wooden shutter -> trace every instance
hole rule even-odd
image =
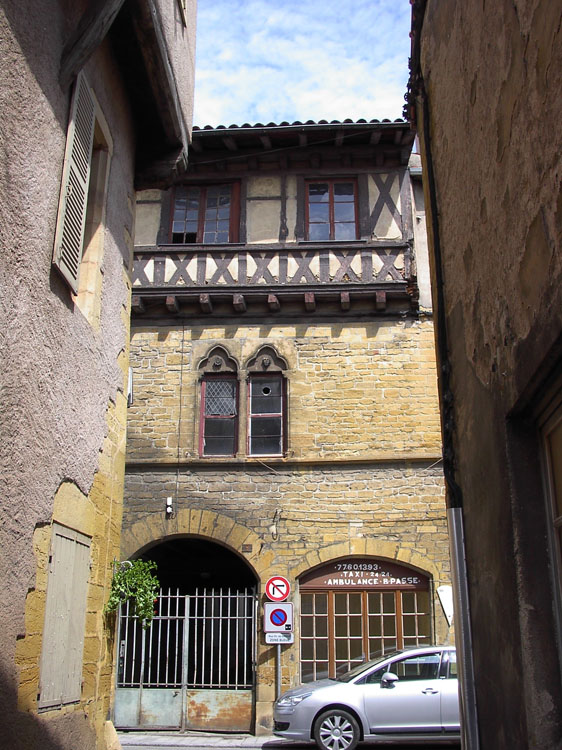
[[[90,539],[76,531],[54,524],[50,558],[41,660],[39,708],[79,701],[81,696],[82,670],[87,588],[89,575]]]
[[[53,261],[69,284],[74,292],[78,293],[78,278],[82,254],[91,160],[95,121],[95,106],[93,97],[84,75],[79,73],[75,87],[71,107],[70,121],[68,129],[56,231]]]

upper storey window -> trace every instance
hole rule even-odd
[[[238,241],[239,186],[235,183],[229,184],[202,186],[180,186],[175,189],[171,242],[179,244],[199,243],[206,244],[221,244]]]
[[[307,183],[306,219],[307,227],[307,239],[311,241],[338,240],[342,241],[358,239],[356,195],[356,183],[352,180],[322,180]]]

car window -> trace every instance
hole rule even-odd
[[[456,652],[450,650],[449,655],[449,660],[448,677],[454,679],[458,679],[457,667]]]
[[[440,653],[431,653],[411,656],[394,662],[390,665],[388,670],[397,675],[401,681],[412,680],[418,680],[437,679],[440,662]]]
[[[375,670],[365,677],[361,682],[363,682],[366,684],[380,684],[382,676],[387,670],[386,667],[382,667],[376,670]]]

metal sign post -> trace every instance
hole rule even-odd
[[[276,699],[279,699],[281,692],[281,645],[279,642],[276,647],[276,660],[277,664],[276,677]]]

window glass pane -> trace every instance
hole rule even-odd
[[[368,593],[368,607],[370,613],[381,613],[381,595],[378,593]]]
[[[282,452],[281,438],[269,437],[251,437],[250,442],[250,455],[280,455]]]
[[[309,222],[329,222],[329,205],[326,203],[311,203],[309,207]]]
[[[395,613],[395,597],[394,593],[383,593],[383,611],[386,613]]]
[[[363,659],[363,652],[362,643],[361,639],[354,639],[349,641],[349,649],[350,659],[362,661]]]
[[[336,202],[341,201],[348,201],[354,197],[354,183],[334,183],[334,199]]]
[[[360,636],[362,632],[362,619],[359,617],[349,617],[349,631],[351,636]]]
[[[321,614],[327,614],[327,604],[328,598],[327,594],[316,594],[315,597],[315,609],[316,613]]]
[[[355,207],[354,203],[340,203],[334,205],[334,217],[336,222],[340,222],[344,221],[353,222],[355,221]]]
[[[348,624],[347,617],[343,616],[344,617],[340,616],[335,618],[335,633],[337,637],[348,637]]]
[[[336,223],[334,229],[334,236],[336,240],[351,240],[356,239],[356,227],[355,223]]]
[[[316,659],[319,660],[326,661],[328,658],[328,640],[316,640]]]
[[[309,224],[309,240],[314,241],[318,241],[329,240],[330,238],[329,224]]]
[[[311,663],[301,662],[301,678],[303,682],[312,682],[315,678],[313,670],[314,670],[314,665]]]
[[[382,623],[381,618],[377,617],[369,617],[369,635],[374,636],[382,636]]]
[[[449,672],[448,674],[449,678],[458,679],[456,652],[449,652]]]
[[[253,417],[251,421],[251,433],[253,438],[264,437],[273,437],[278,438],[281,434],[281,417]]]
[[[336,593],[334,597],[335,609],[335,613],[347,613],[347,594],[341,593]]]
[[[383,621],[384,635],[387,636],[396,636],[396,621],[394,617],[384,617]]]
[[[251,385],[251,414],[280,414],[282,410],[282,384],[280,379],[265,380],[260,378],[252,380]]]
[[[303,638],[310,637],[314,636],[314,626],[313,628],[314,621],[312,617],[303,617],[301,621],[301,635]]]
[[[328,663],[318,663],[316,667],[316,679],[321,680],[319,679],[324,679],[328,678],[329,674]]]
[[[349,594],[349,612],[355,614],[360,614],[362,610],[361,601],[361,594]]]
[[[313,610],[313,594],[301,594],[301,614],[312,614]]]
[[[209,418],[205,420],[204,443],[203,449],[204,455],[233,455],[235,451],[235,430],[236,424],[234,418]]]
[[[309,186],[309,200],[311,203],[316,202],[328,202],[329,198],[329,187],[328,183],[310,183]]]
[[[236,412],[236,382],[227,380],[210,380],[205,382],[205,415],[226,416],[234,415]]]
[[[416,620],[415,616],[408,615],[403,617],[403,631],[405,637],[412,636],[416,636]]]
[[[335,648],[336,658],[338,661],[347,660],[348,658],[348,645],[349,641],[346,639],[342,640],[336,640],[335,644]]]
[[[316,635],[320,637],[326,637],[328,633],[327,624],[327,617],[317,617],[316,622]]]
[[[312,661],[314,657],[314,653],[313,642],[312,640],[301,640],[301,659],[306,660]]]
[[[402,609],[403,613],[407,613],[411,614],[416,612],[415,604],[415,592],[402,592]]]

